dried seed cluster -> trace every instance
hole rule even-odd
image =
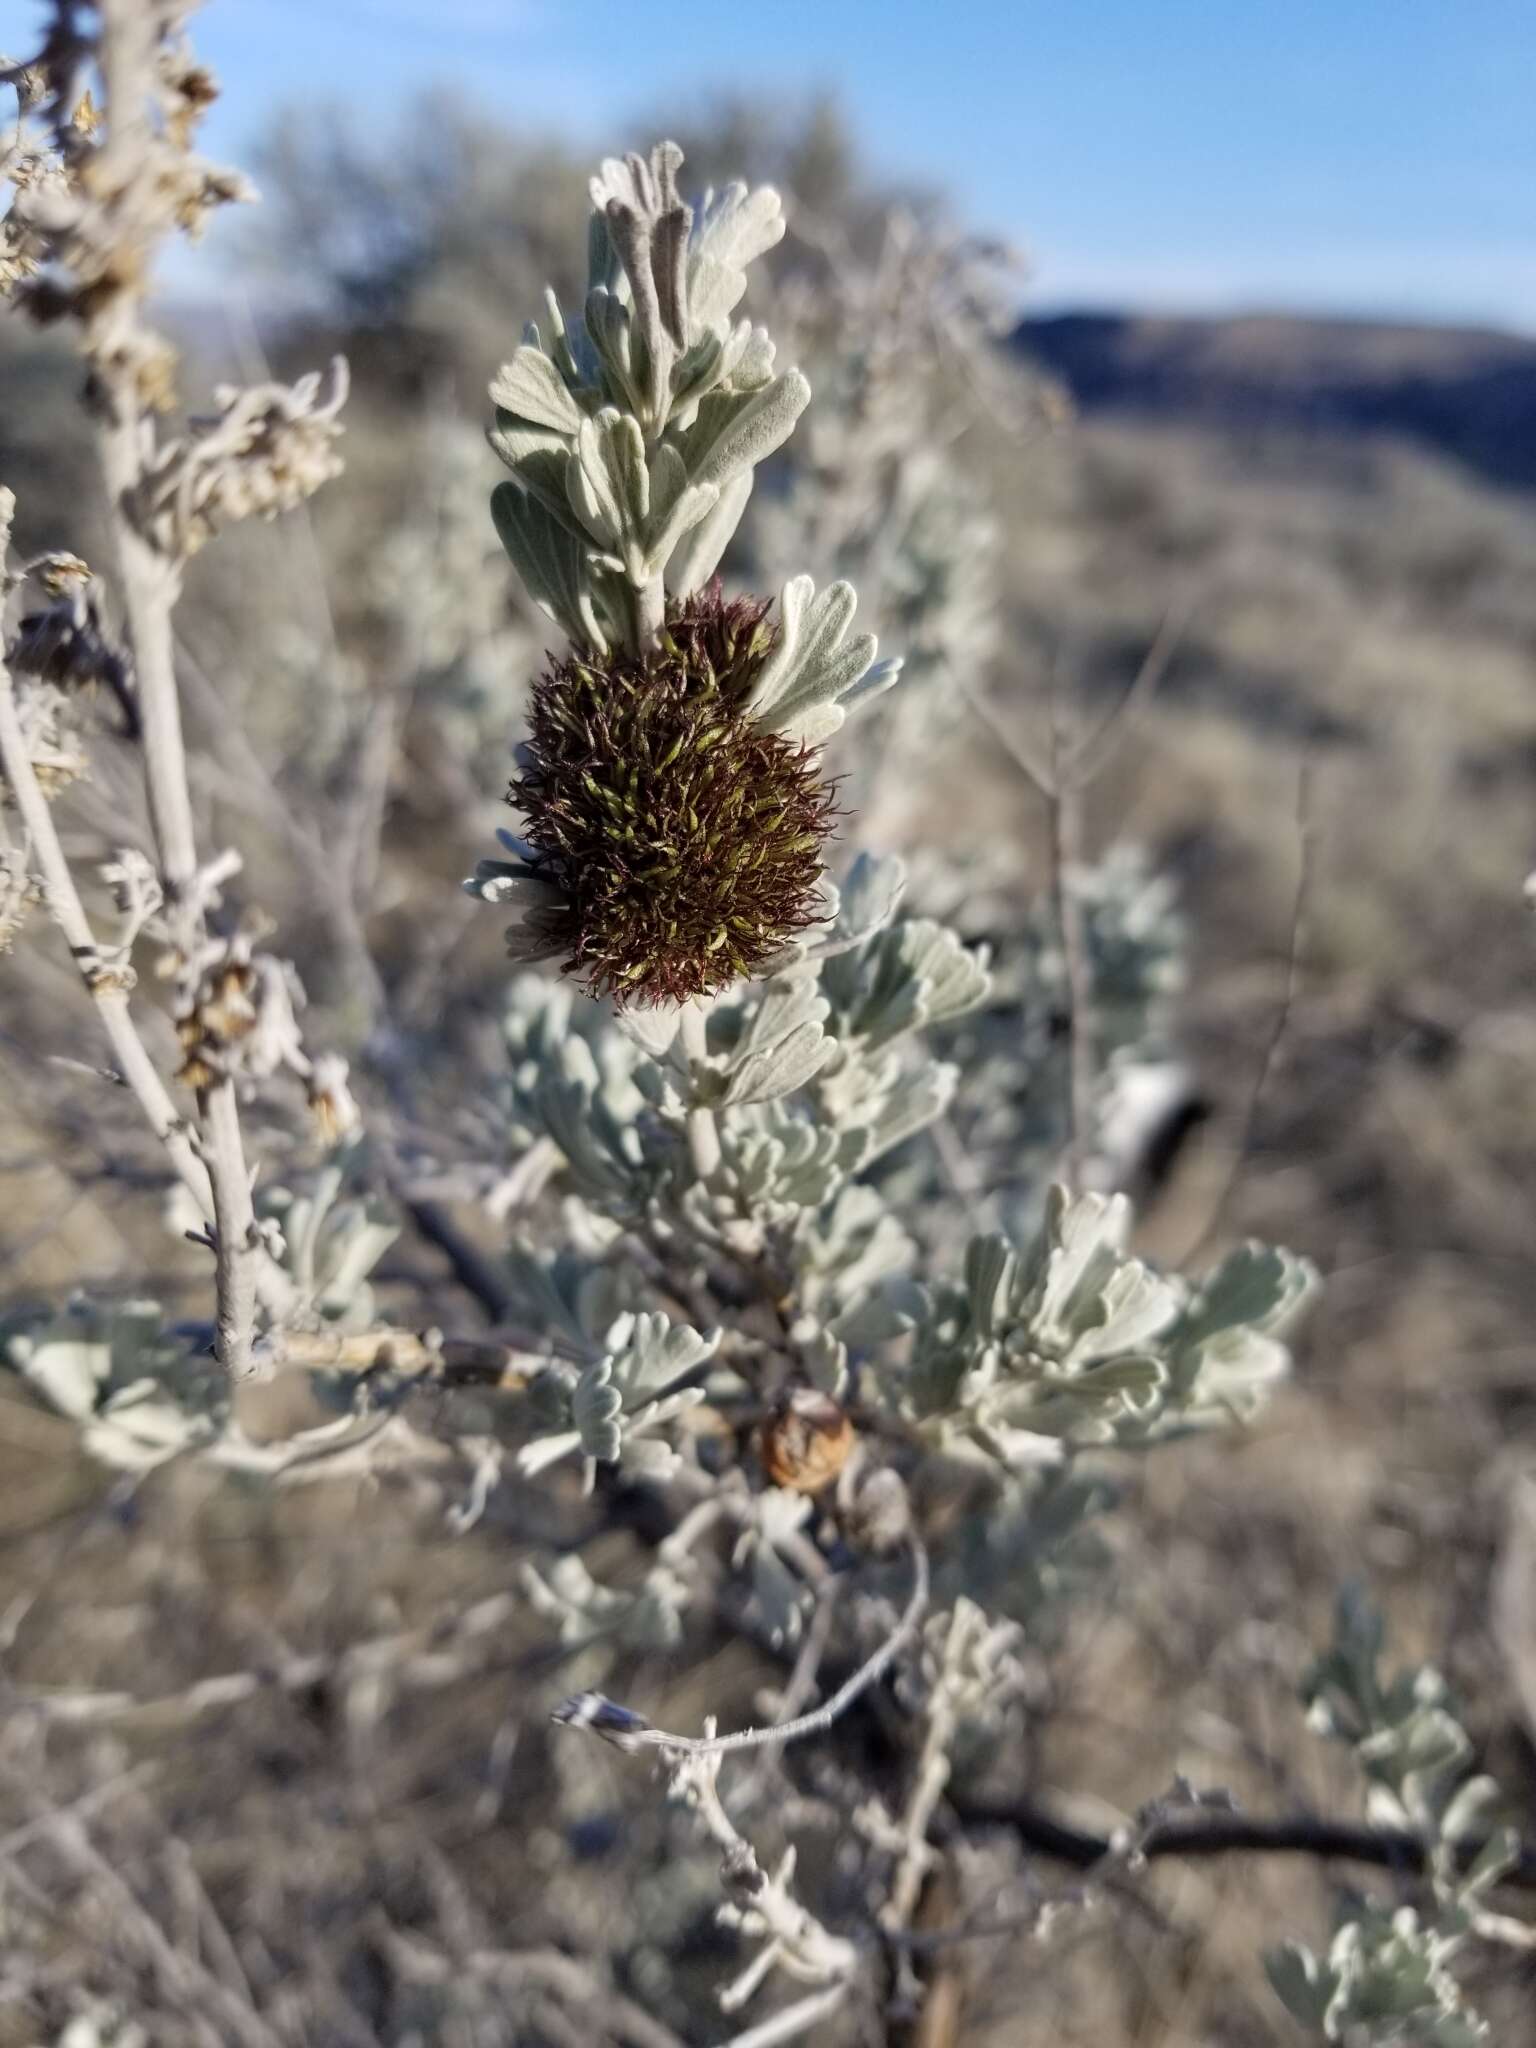
[[[821,847],[835,819],[835,800],[815,752],[758,728],[747,709],[752,684],[775,645],[765,601],[724,601],[717,585],[670,610],[660,649],[644,655],[623,649],[601,659],[577,654],[553,665],[535,688],[524,770],[508,794],[522,812],[536,872],[559,885],[563,899],[551,925],[572,972],[594,992],[636,1002],[685,1001],[756,973],[820,914]]]
[[[774,1485],[809,1494],[819,1493],[839,1476],[854,1446],[854,1430],[849,1416],[831,1396],[811,1387],[796,1387],[780,1401],[760,1431],[759,1448],[765,1470]]]
[[[206,1089],[229,1070],[231,1051],[254,1030],[257,1020],[255,970],[249,962],[227,961],[204,979],[191,1008],[177,1019],[176,1031],[184,1056],[176,1078],[190,1088]]]

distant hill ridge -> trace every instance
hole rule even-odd
[[[1081,409],[1230,427],[1393,433],[1427,444],[1506,486],[1536,490],[1536,341],[1497,331],[1276,315],[1206,318],[1104,313],[1072,313],[1025,320],[1014,333],[1018,347],[1061,380]]]

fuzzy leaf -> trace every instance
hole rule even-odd
[[[872,633],[846,638],[858,603],[851,584],[836,582],[817,596],[810,576],[799,576],[784,586],[780,602],[780,635],[773,653],[758,678],[751,697],[751,711],[766,728],[798,738],[797,720],[831,705],[863,675],[874,658],[877,644]]]
[[[785,442],[810,399],[810,387],[798,370],[792,369],[762,388],[746,393],[712,392],[701,401],[696,419],[677,442],[694,483],[713,484],[723,491],[744,470],[750,470]]]
[[[694,224],[687,260],[687,285],[690,314],[695,331],[717,325],[730,316],[746,288],[745,266],[780,242],[786,229],[780,195],[768,185],[750,191],[744,183],[732,182],[717,194],[709,195]]]
[[[513,484],[502,484],[492,493],[491,510],[499,538],[534,602],[575,642],[597,653],[606,652],[607,641],[595,611],[581,546],[563,524],[557,523],[541,503]]]
[[[1320,1959],[1304,1946],[1294,1941],[1288,1941],[1265,1955],[1265,1969],[1273,1988],[1288,2012],[1302,2024],[1316,2028],[1323,2025],[1337,1981]]]
[[[681,538],[665,569],[666,588],[679,598],[691,595],[710,580],[736,531],[753,488],[754,474],[749,468],[721,488],[711,508]]]
[[[509,363],[505,364],[489,388],[493,403],[518,420],[568,436],[575,436],[585,417],[561,377],[555,363],[537,346],[521,345]]]
[[[986,1340],[994,1333],[1000,1288],[1013,1263],[1013,1254],[1007,1238],[994,1234],[972,1239],[967,1249],[965,1260],[965,1279],[972,1321],[978,1333]]]
[[[634,419],[608,406],[593,419],[583,421],[567,471],[567,487],[572,507],[592,537],[617,552],[642,535],[649,507],[649,482],[643,436]]]
[[[704,1336],[686,1324],[673,1324],[664,1313],[627,1313],[619,1317],[607,1335],[607,1348],[612,1354],[613,1383],[620,1393],[626,1411],[658,1396],[714,1354],[720,1333]]]

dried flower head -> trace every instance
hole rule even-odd
[[[346,360],[334,357],[327,388],[317,371],[307,374],[290,387],[274,382],[248,388],[220,387],[215,392],[219,413],[192,421],[189,436],[164,445],[129,503],[136,525],[164,552],[185,558],[195,554],[225,526],[248,517],[273,518],[300,505],[343,468],[335,443],[343,430],[339,416],[349,390]]]
[[[819,893],[823,844],[835,819],[835,800],[816,751],[761,728],[748,709],[751,690],[776,644],[765,603],[745,598],[726,602],[717,585],[671,608],[658,650],[573,655],[553,664],[534,690],[529,743],[509,797],[522,811],[532,875],[558,889],[544,918],[550,941],[591,990],[627,1002],[686,1001],[758,972],[823,913]]]
[[[256,1021],[254,969],[248,961],[222,961],[203,979],[192,1007],[177,1019],[177,1034],[184,1056],[176,1078],[194,1089],[206,1088],[227,1069],[232,1049],[253,1031]]]
[[[21,848],[11,846],[0,848],[0,956],[8,952],[29,911],[40,899],[40,892],[28,869],[26,857]]]
[[[40,788],[50,801],[88,772],[89,764],[73,723],[69,704],[63,692],[49,682],[37,682],[17,691],[17,707],[24,743]],[[9,801],[8,793],[0,786],[0,808]]]
[[[854,1445],[854,1428],[845,1410],[828,1395],[814,1388],[796,1387],[779,1402],[761,1430],[759,1445],[765,1469],[773,1484],[806,1494],[818,1494],[839,1477]]]
[[[290,965],[253,948],[259,922],[226,938],[212,938],[192,957],[179,960],[176,1029],[184,1057],[175,1077],[192,1089],[204,1089],[223,1079],[260,1080],[286,1068],[310,1082],[315,1072],[303,1050],[296,1013],[305,998]],[[332,1106],[344,1122],[347,1113],[338,1102]]]

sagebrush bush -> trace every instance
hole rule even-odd
[[[465,887],[511,920],[500,1073],[436,1144],[473,1132],[487,1152],[450,1161],[498,1249],[469,1244],[403,1164],[406,1050],[377,1031],[348,1062],[304,1033],[304,989],[239,888],[240,854],[200,846],[172,618],[189,560],[236,521],[291,512],[338,472],[347,373],[219,391],[216,412],[169,435],[177,356],[144,316],[154,249],[245,191],[192,151],[212,83],[183,42],[184,0],[62,1],[36,60],[4,71],[23,110],[0,252],[18,313],[74,323],[109,490],[115,581],[58,552],[18,565],[0,689],[0,936],[30,945],[56,924],[176,1188],[167,1214],[212,1260],[204,1319],[180,1324],[144,1299],[13,1311],[4,1357],[120,1471],[187,1457],[273,1479],[450,1468],[453,1525],[471,1527],[499,1491],[591,1514],[583,1541],[551,1540],[517,1582],[580,1681],[552,1711],[570,1736],[651,1758],[720,1860],[718,1917],[742,1954],[718,2002],[732,2013],[770,1984],[780,2003],[734,2042],[884,2039],[925,2021],[934,1958],[949,1943],[1048,1933],[1159,1855],[1221,1842],[1227,1795],[1177,1782],[1080,1857],[1089,1875],[1068,1890],[987,1878],[981,1837],[1014,1792],[1008,1764],[1033,1682],[1024,1654],[1079,1584],[1118,1469],[1187,1434],[1255,1424],[1289,1364],[1288,1333],[1315,1280],[1305,1259],[1247,1242],[1190,1275],[1131,1250],[1126,1126],[1137,1080],[1161,1085],[1183,936],[1167,893],[1132,855],[1084,859],[1080,800],[1117,731],[1057,747],[1038,777],[1053,818],[1049,915],[1017,921],[998,981],[987,949],[905,906],[903,863],[855,848],[880,777],[838,738],[850,713],[871,733],[901,667],[858,629],[853,583],[802,572],[800,527],[864,572],[917,646],[908,705],[870,750],[914,779],[989,636],[986,520],[902,383],[901,321],[915,294],[955,311],[923,396],[965,374],[1001,407],[979,267],[903,231],[872,284],[837,262],[824,286],[865,330],[806,461],[787,450],[812,388],[740,308],[752,266],[785,232],[778,193],[735,183],[687,203],[675,144],[604,164],[592,183],[584,301],[546,308],[491,383],[490,443],[509,471],[490,513],[531,609],[485,627],[528,694],[509,794],[520,823]],[[1381,1679],[1379,1630],[1350,1602],[1309,1690],[1320,1723],[1351,1746],[1372,1789],[1366,1850],[1424,1873],[1423,1912],[1359,1905],[1322,1957],[1288,1944],[1268,1964],[1289,2013],[1328,2041],[1464,2043],[1486,2037],[1447,1964],[1467,1937],[1527,1938],[1489,1896],[1520,1860],[1438,1679],[1427,1669]],[[793,1664],[775,1715],[743,1730],[673,1733],[624,1700],[714,1631]],[[84,877],[54,804],[91,766],[104,701],[143,772],[144,826]],[[387,1316],[372,1280],[406,1217],[445,1248],[495,1326],[465,1333]],[[1005,1229],[963,1227],[910,1141],[955,1145],[958,1072],[929,1038],[993,1063],[961,1157],[1006,1175]],[[840,1839],[836,1857],[759,1856],[787,1747],[825,1737],[839,1759],[803,1797]],[[619,2039],[673,2040],[688,2004],[665,1954],[648,1971],[658,2019],[545,1970],[547,1997]],[[301,1376],[334,1414],[276,1437],[248,1429],[241,1387]],[[448,672],[475,593],[414,626]],[[169,985],[179,1064],[160,1057],[138,967]],[[727,596],[719,568],[760,491],[742,555],[764,587]],[[642,1527],[646,1562],[604,1577],[604,1537]],[[556,2023],[511,2010],[499,2039],[558,2039]],[[484,693],[455,703],[476,753],[489,716]],[[796,326],[814,342],[818,294],[802,284]],[[532,608],[564,643],[537,661]],[[987,876],[950,878],[962,914]],[[253,1178],[253,1110],[271,1148]],[[981,1019],[1024,1012],[1001,1040]]]

